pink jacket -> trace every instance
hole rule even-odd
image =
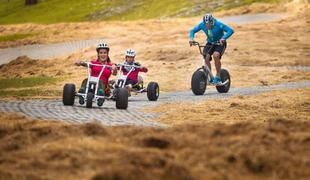
[[[127,79],[133,80],[134,81],[138,81],[138,76],[139,72],[147,72],[148,70],[146,67],[145,69],[139,68],[135,68],[135,70],[131,72],[132,73],[128,75]],[[128,72],[123,68],[122,70],[124,75],[127,75]]]
[[[112,72],[112,70],[108,68],[105,68],[100,78],[100,80],[102,80],[104,84],[108,84],[109,78],[111,76]],[[98,77],[103,67],[95,66],[91,66],[91,76],[93,76]],[[97,59],[95,59],[91,61],[92,64],[107,65],[112,66],[112,64],[108,62],[106,63],[99,62]]]

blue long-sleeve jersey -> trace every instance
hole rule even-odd
[[[215,20],[214,26],[213,24],[210,30],[208,30],[208,29],[203,21],[193,28],[190,32],[190,40],[193,40],[195,36],[195,33],[200,32],[198,31],[203,30],[206,35],[207,35],[207,39],[208,43],[213,43],[217,42],[222,38],[226,40],[227,39],[234,33],[234,30],[232,28],[217,20]],[[223,33],[226,32],[225,34]]]

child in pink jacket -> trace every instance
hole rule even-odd
[[[137,62],[135,62],[135,58],[136,54],[134,50],[130,49],[127,49],[125,53],[125,60],[124,64],[129,65],[133,65],[138,66],[140,67],[135,67],[133,71],[129,74],[126,81],[126,84],[125,84],[129,91],[129,94],[132,88],[133,87],[139,83],[138,80],[138,76],[139,72],[147,72],[148,70],[146,67],[142,66]],[[128,75],[127,74],[130,70],[130,67],[126,67],[126,66],[122,68],[122,71],[124,75]]]
[[[110,88],[109,90],[108,85],[109,78],[111,74],[116,75],[117,73],[117,69],[114,65],[113,66],[109,57],[109,46],[105,43],[100,43],[96,48],[98,58],[93,60],[92,59],[91,64],[106,65],[107,65],[111,68],[105,68],[100,78],[98,93],[98,95],[104,95],[108,96],[110,92]],[[91,66],[91,76],[93,76],[98,77],[103,67],[99,66]],[[84,93],[86,88],[87,79],[84,79],[80,88],[79,92]],[[81,66],[86,66],[88,65],[84,62],[77,62],[76,65]]]

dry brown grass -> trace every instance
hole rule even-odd
[[[36,179],[40,178],[55,179],[171,179],[263,179],[272,177],[274,179],[307,179],[310,174],[308,166],[310,162],[309,155],[309,140],[310,136],[309,125],[309,88],[301,90],[283,91],[263,94],[251,97],[238,97],[228,100],[204,102],[200,104],[177,107],[170,105],[165,106],[168,115],[164,116],[160,120],[173,126],[169,128],[160,129],[137,127],[104,127],[95,123],[90,123],[81,125],[65,124],[56,121],[30,120],[21,116],[6,114],[0,114],[0,160],[0,176],[6,179]]]
[[[165,104],[148,110],[147,111],[155,112],[162,115],[157,120],[166,124],[175,125],[196,123],[203,124],[208,124],[214,122],[219,122],[228,124],[232,124],[242,122],[248,122],[261,124],[271,119],[284,118],[293,119],[297,121],[310,121],[310,107],[310,88],[303,88],[305,89],[291,90],[286,90],[260,94],[252,96],[237,96],[227,99],[196,102],[190,102]]]

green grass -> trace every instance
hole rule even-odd
[[[42,23],[46,24],[64,22],[76,22],[92,20],[131,20],[157,18],[179,16],[184,17],[200,15],[210,11],[229,9],[234,7],[248,5],[255,2],[263,2],[272,3],[289,0],[224,0],[225,4],[220,5],[220,1],[214,0],[39,0],[39,4],[28,6],[24,5],[24,0],[0,0],[0,24],[29,23]],[[215,7],[214,4],[218,4]],[[196,9],[193,12],[192,9]]]
[[[221,6],[216,8],[215,11],[219,11],[226,10],[238,7],[243,6],[249,5],[255,3],[277,3],[281,2],[290,1],[292,0],[243,0],[239,1],[231,0],[226,0],[224,5]]]
[[[9,88],[19,88],[32,87],[49,84],[55,84],[58,80],[58,79],[51,77],[28,77],[26,78],[16,78],[0,79],[0,90],[1,90]]]
[[[0,7],[0,24],[25,23],[25,22],[46,23],[70,22],[81,21],[89,14],[101,8],[104,8],[107,1],[99,0],[39,0],[39,4],[29,6],[25,6],[24,0],[1,0]],[[101,3],[101,5],[98,4]]]
[[[117,14],[117,13],[109,17],[103,17],[100,19],[117,20],[130,20],[147,19],[158,18],[174,16],[174,15],[183,10],[193,6],[193,2],[189,0],[167,0],[163,1],[149,0],[145,0],[141,1],[141,0],[136,2],[136,6],[135,6],[131,9],[121,13]]]
[[[29,89],[25,90],[0,90],[0,96],[3,97],[11,97],[13,96],[22,97],[41,96],[60,96],[62,95],[62,91],[60,90],[48,90],[32,89]]]
[[[55,84],[56,82],[64,79],[64,77],[55,78],[53,77],[28,77],[24,78],[16,78],[0,79],[0,95],[1,97],[20,96],[22,97],[26,96],[30,97],[31,96],[60,96],[62,92],[61,90],[41,90],[39,86],[46,85]],[[21,88],[28,88],[30,87],[32,89],[18,89]],[[9,90],[8,88],[17,88],[13,90],[11,89]]]
[[[4,35],[0,36],[0,42],[14,41],[18,40],[23,39],[37,35],[39,33],[18,33],[14,34]]]

